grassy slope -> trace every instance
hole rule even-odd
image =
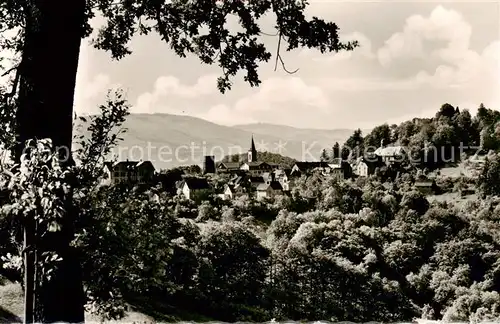
[[[108,323],[144,323],[167,322],[189,321],[202,322],[210,321],[211,319],[196,314],[185,312],[184,311],[149,301],[144,301],[137,309],[127,312],[126,317],[118,321],[105,321]],[[0,287],[0,323],[22,323],[23,313],[23,293],[20,284],[8,283]],[[85,322],[101,322],[100,318],[86,312],[85,317]]]

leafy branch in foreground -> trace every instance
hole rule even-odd
[[[28,142],[19,167],[13,171],[4,170],[3,175],[2,190],[6,191],[9,199],[2,209],[2,216],[11,218],[17,229],[11,229],[9,233],[20,247],[24,238],[17,234],[21,231],[20,225],[27,229],[28,243],[18,256],[13,253],[2,258],[3,264],[23,274],[23,262],[15,262],[26,253],[31,253],[34,259],[36,278],[32,278],[37,292],[43,285],[51,283],[51,275],[56,272],[67,251],[59,251],[60,247],[51,246],[54,236],[59,236],[65,240],[74,240],[64,228],[71,227],[75,233],[85,232],[88,220],[94,217],[93,211],[88,209],[92,199],[104,167],[104,158],[119,141],[118,135],[126,131],[121,127],[128,113],[128,105],[121,92],[117,91],[113,97],[110,93],[105,104],[100,106],[100,114],[88,117],[87,134],[76,137],[81,140],[75,156],[81,161],[77,166],[62,165],[58,155],[50,139],[34,140]],[[86,256],[86,251],[80,251],[80,255]],[[71,219],[64,217],[68,214],[72,215]],[[87,121],[84,117],[80,121]],[[36,299],[44,296],[35,296]]]
[[[76,127],[77,133],[73,136],[77,142],[75,156],[79,163],[78,171],[79,175],[79,188],[84,189],[89,189],[94,188],[99,179],[103,175],[104,165],[104,160],[121,139],[120,135],[127,131],[122,126],[129,114],[129,105],[124,97],[122,90],[117,90],[113,92],[109,91],[105,104],[99,106],[100,114],[78,118],[79,123]]]

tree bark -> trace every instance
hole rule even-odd
[[[72,163],[71,154],[73,107],[73,102],[80,48],[85,18],[85,0],[29,0],[26,9],[26,20],[24,44],[21,64],[19,68],[20,84],[17,117],[17,139],[16,158],[19,162],[26,140],[50,138],[55,148],[59,149],[61,160],[66,163]],[[63,258],[49,283],[37,281],[35,291],[35,322],[51,323],[59,321],[73,323],[84,321],[84,297],[79,260],[69,244],[74,235],[72,213],[67,213],[60,232],[44,237],[37,247],[37,255],[45,250],[54,251]]]
[[[17,149],[17,157],[20,157],[22,149],[26,140],[35,138],[39,139],[46,138],[52,139],[54,146],[70,150],[72,141],[73,102],[81,39],[83,35],[83,25],[85,17],[85,0],[31,0],[28,7],[25,38],[20,71],[20,81],[19,104],[17,113],[18,141],[21,145]]]
[[[35,273],[34,265],[35,265],[33,252],[32,249],[34,229],[32,225],[33,222],[31,218],[26,220],[24,226],[24,244],[23,248],[24,256],[24,323],[34,323],[34,295]]]

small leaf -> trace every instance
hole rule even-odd
[[[61,226],[55,221],[54,221],[50,223],[48,229],[49,232],[57,232],[61,230]]]

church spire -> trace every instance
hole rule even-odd
[[[249,151],[248,152],[248,162],[256,162],[257,160],[257,152],[255,146],[253,135],[252,133],[251,146],[251,147]]]

